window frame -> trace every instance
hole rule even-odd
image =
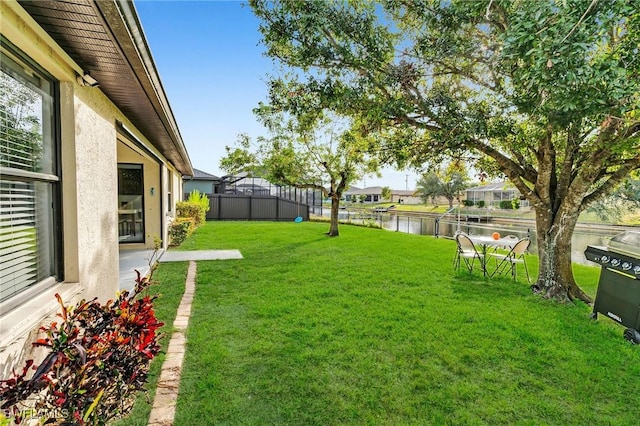
[[[4,36],[0,34],[0,55],[22,68],[17,71],[13,65],[5,65],[13,72],[17,72],[24,80],[29,81],[29,76],[25,70],[48,82],[49,86],[48,94],[51,98],[50,111],[47,124],[50,128],[51,169],[49,173],[35,172],[6,167],[0,167],[0,172],[3,180],[31,183],[37,182],[50,186],[52,217],[49,228],[46,232],[51,241],[51,253],[48,259],[52,272],[47,276],[42,277],[26,287],[8,296],[4,301],[0,302],[0,311],[8,312],[19,306],[58,283],[64,281],[64,258],[62,195],[63,188],[62,175],[62,148],[61,127],[60,82]],[[43,200],[36,198],[36,205]]]
[[[141,186],[139,195],[141,199],[140,203],[141,203],[140,209],[142,224],[141,223],[140,237],[132,240],[120,240],[121,236],[119,232],[119,244],[138,244],[145,243],[146,227],[145,225],[146,221],[146,206],[145,179],[145,170],[144,163],[119,162],[117,163],[118,175],[118,198],[123,195],[120,191],[121,187],[120,176],[120,168],[125,169],[140,170],[140,175],[141,179],[140,184]],[[128,196],[132,194],[124,194]]]

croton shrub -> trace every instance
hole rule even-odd
[[[135,288],[131,293],[124,291],[114,300],[101,305],[96,299],[88,301],[83,300],[75,306],[66,306],[60,296],[55,295],[61,307],[58,320],[41,329],[44,335],[32,344],[47,348],[49,353],[37,367],[31,359],[12,378],[0,382],[0,401],[3,415],[19,424],[25,420],[37,418],[46,423],[77,425],[104,425],[110,420],[129,413],[138,392],[144,390],[151,361],[160,350],[158,329],[163,325],[157,319],[152,305],[157,296],[147,294],[152,277],[141,277],[138,271]]]

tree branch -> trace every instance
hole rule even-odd
[[[640,154],[636,157],[628,160],[623,164],[614,172],[610,176],[607,180],[603,182],[592,192],[584,197],[581,209],[582,210],[592,203],[596,201],[611,190],[611,188],[615,187],[621,183],[629,174],[632,171],[640,168]]]

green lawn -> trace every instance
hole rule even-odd
[[[173,329],[172,325],[175,318],[178,306],[182,298],[188,263],[184,262],[162,264],[154,274],[153,280],[158,284],[150,286],[149,294],[157,294],[161,295],[154,303],[154,310],[158,319],[165,324],[159,331],[165,335],[161,340],[162,350],[152,362],[149,373],[148,394],[140,394],[133,410],[127,418],[113,423],[113,426],[147,426],[155,392],[155,386],[159,377],[162,364],[166,355],[166,351]]]
[[[451,240],[342,225],[339,238],[326,238],[327,223],[209,222],[184,243],[181,249],[240,249],[245,259],[198,262],[196,295],[187,336],[188,344],[177,409],[176,425],[238,425],[433,424],[624,425],[637,424],[640,412],[640,348],[622,339],[623,328],[601,316],[598,321],[589,320],[590,308],[584,304],[560,305],[531,294],[523,276],[516,284],[509,278],[484,279],[480,273],[453,272],[452,263],[455,246]],[[576,279],[589,294],[595,294],[599,268],[575,265]],[[535,257],[527,259],[535,274]]]

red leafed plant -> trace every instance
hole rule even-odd
[[[49,353],[37,368],[32,360],[28,360],[20,373],[14,372],[14,377],[0,382],[0,399],[3,412],[12,416],[17,424],[28,418],[48,418],[48,423],[79,425],[102,425],[127,413],[131,408],[137,392],[144,390],[151,360],[160,351],[158,328],[164,325],[157,320],[153,308],[153,302],[158,296],[143,295],[151,284],[151,277],[141,277],[137,270],[136,285],[132,293],[122,291],[117,298],[102,305],[96,299],[88,301],[83,300],[74,307],[66,307],[60,296],[55,294],[61,307],[60,320],[40,329],[46,336],[37,340],[33,345],[49,348]],[[34,370],[30,378],[28,373]]]

